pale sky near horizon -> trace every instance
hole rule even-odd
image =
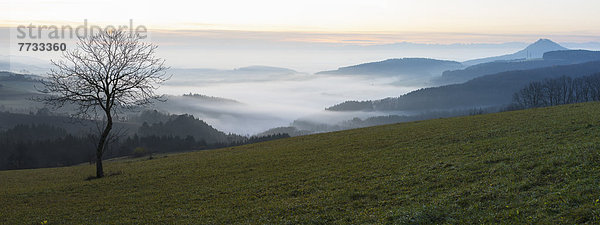
[[[600,41],[600,17],[596,15],[600,5],[599,0],[456,0],[426,0],[412,1],[372,0],[368,1],[348,0],[301,0],[285,1],[279,0],[235,1],[230,0],[210,1],[183,1],[179,0],[159,1],[128,1],[118,0],[96,1],[74,0],[46,1],[38,0],[11,0],[0,2],[0,8],[9,9],[7,13],[0,14],[0,26],[67,24],[81,24],[85,18],[91,23],[103,25],[116,25],[127,24],[130,18],[137,25],[142,24],[153,30],[221,30],[283,32],[324,33],[373,35],[390,34],[411,34],[404,41],[439,43],[447,42],[443,34],[466,34],[463,43],[490,42],[485,36],[495,36],[494,42],[523,41],[517,40],[520,36],[549,35],[562,37],[562,41]],[[424,41],[410,37],[433,33],[437,36]],[[340,41],[333,38],[331,42]],[[342,38],[348,39],[347,35]]]
[[[220,106],[214,109],[189,102],[179,113],[192,113],[223,131],[245,134],[253,134],[273,127],[284,126],[299,118],[330,122],[374,115],[370,114],[335,114],[323,113],[323,108],[348,100],[368,100],[397,96],[428,85],[407,83],[393,77],[365,76],[338,76],[314,75],[317,71],[334,70],[340,67],[404,57],[418,57],[461,61],[513,53],[542,38],[548,38],[572,49],[600,50],[600,0],[341,0],[204,0],[194,1],[172,0],[0,0],[0,62],[8,62],[10,71],[39,70],[42,76],[50,66],[50,60],[60,60],[63,56],[61,51],[37,51],[21,50],[26,43],[65,43],[67,49],[77,48],[76,39],[62,37],[46,41],[31,37],[19,37],[16,26],[80,26],[87,19],[88,25],[107,26],[129,25],[130,18],[135,26],[142,25],[149,29],[149,41],[157,45],[156,55],[174,69],[189,68],[203,68],[196,70],[173,70],[173,78],[157,92],[168,94],[196,93],[232,99],[245,103],[243,108]],[[232,73],[233,69],[254,65],[273,66],[297,70],[299,74],[283,75]]]

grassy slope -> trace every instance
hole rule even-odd
[[[86,177],[93,174],[94,166],[86,165],[72,167],[0,172],[0,224],[38,223],[46,218],[51,223],[185,223],[362,223],[600,223],[600,103],[581,104],[477,116],[397,124],[286,139],[226,149],[170,155],[160,159],[123,162],[110,162],[106,164],[107,173],[121,173],[106,178],[86,181]]]

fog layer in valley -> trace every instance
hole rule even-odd
[[[167,111],[171,113],[190,113],[201,118],[219,130],[241,134],[255,134],[274,127],[287,126],[295,120],[300,118],[304,120],[326,123],[334,123],[358,117],[362,118],[379,115],[377,112],[325,112],[324,108],[346,100],[367,100],[399,95],[421,87],[419,86],[403,86],[399,84],[399,78],[375,76],[315,75],[276,68],[260,67],[248,67],[235,70],[172,69],[173,78],[162,86],[159,92],[170,95],[166,103],[158,103],[155,107],[160,110]],[[220,101],[208,101],[203,98],[175,97],[190,93],[226,98]]]
[[[327,107],[350,100],[369,100],[396,97],[420,88],[441,85],[429,83],[432,77],[424,78],[422,74],[412,74],[389,76],[330,74],[314,74],[318,72],[364,63],[404,57],[421,57],[459,61],[513,53],[527,46],[526,42],[501,42],[506,39],[524,41],[535,38],[534,36],[513,38],[503,37],[488,37],[491,43],[451,44],[462,37],[450,40],[448,44],[429,44],[404,42],[405,35],[382,35],[372,36],[322,33],[314,34],[275,32],[247,32],[225,31],[169,32],[153,31],[148,40],[158,45],[157,56],[166,59],[166,63],[174,68],[168,71],[173,77],[159,89],[160,93],[167,95],[168,101],[157,103],[154,108],[164,112],[179,114],[192,114],[218,129],[227,132],[252,135],[275,127],[288,126],[296,120],[332,124],[351,119],[393,114],[404,114],[404,112],[340,112],[324,111]],[[58,52],[30,55],[10,49],[0,49],[0,70],[35,74],[43,76],[49,67],[49,59],[60,59]],[[600,44],[595,43],[564,43],[564,47],[573,48],[600,49]],[[370,45],[368,41],[353,42],[373,37],[382,43]],[[10,102],[4,101],[4,106],[16,108],[17,101]],[[0,34],[12,34],[9,29],[0,27]],[[242,67],[249,65],[270,65],[284,68],[257,66]],[[74,40],[67,40],[68,46],[73,47]],[[346,42],[326,41],[341,38]],[[181,96],[190,93],[204,96]],[[442,76],[439,72],[427,76]],[[216,69],[192,69],[188,68],[220,68]],[[224,99],[206,98],[207,95]],[[418,78],[402,80],[402,77]],[[316,38],[323,42],[313,42]],[[11,41],[5,37],[0,40]],[[566,37],[556,36],[560,40]]]

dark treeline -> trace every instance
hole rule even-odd
[[[112,138],[105,151],[105,158],[111,158],[127,156],[141,156],[156,153],[182,152],[186,151],[212,149],[259,142],[289,137],[287,134],[276,134],[258,137],[247,137],[231,134],[225,134],[211,127],[202,121],[189,115],[170,115],[160,118],[161,122],[149,124],[145,122],[135,134]],[[95,156],[95,142],[98,138],[93,135],[82,135],[78,136],[70,133],[65,128],[44,124],[18,125],[0,133],[0,170],[36,168],[66,166],[89,162],[93,163]],[[159,116],[156,112],[145,115]]]
[[[70,134],[63,128],[53,127],[55,126],[40,124],[42,125],[19,125],[0,133],[0,169],[17,169],[47,167],[65,166],[88,161],[93,157],[93,136],[85,136],[81,137]]]
[[[253,136],[247,139],[248,140],[234,142],[233,144],[235,145],[239,145],[250,144],[255,143],[269,141],[283,138],[287,138],[291,136],[290,135],[286,133],[276,133],[278,134],[274,134],[259,136]]]
[[[231,143],[241,141],[245,141],[246,137],[234,134],[227,134],[214,128],[205,122],[194,117],[194,116],[185,114],[181,115],[166,115],[161,116],[155,112],[156,113],[147,113],[143,116],[155,118],[158,122],[148,123],[144,121],[138,131],[139,136],[174,136],[185,137],[189,135],[193,137],[197,140],[205,140],[208,144],[219,143]]]
[[[131,137],[127,137],[125,140],[119,141],[117,153],[118,156],[127,156],[136,153],[134,151],[138,148],[143,148],[148,154],[155,153],[160,153],[181,152],[195,150],[213,149],[261,142],[290,137],[288,134],[276,134],[261,136],[253,136],[249,138],[240,139],[232,142],[222,142],[208,143],[203,139],[198,140],[191,135],[188,135],[184,137],[169,135],[158,136],[154,135],[146,136],[140,136],[136,134]]]
[[[515,108],[528,108],[552,106],[558,105],[594,101],[600,101],[600,73],[594,75],[575,78],[564,76],[558,78],[532,82],[524,88],[513,95],[513,104]]]
[[[120,142],[118,149],[119,155],[128,155],[136,152],[131,152],[137,148],[143,148],[148,153],[158,153],[177,152],[195,150],[202,150],[204,149],[220,147],[227,144],[207,145],[203,139],[198,141],[192,136],[181,137],[169,135],[169,136],[140,136],[136,135],[127,138]]]

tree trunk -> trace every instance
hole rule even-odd
[[[108,111],[107,116],[107,123],[105,128],[100,137],[96,152],[96,177],[99,178],[105,177],[104,176],[102,161],[103,150],[104,150],[109,133],[112,128],[112,118],[109,111]]]
[[[96,177],[98,178],[102,178],[104,175],[102,161],[102,154],[98,152],[97,151],[96,170]]]

